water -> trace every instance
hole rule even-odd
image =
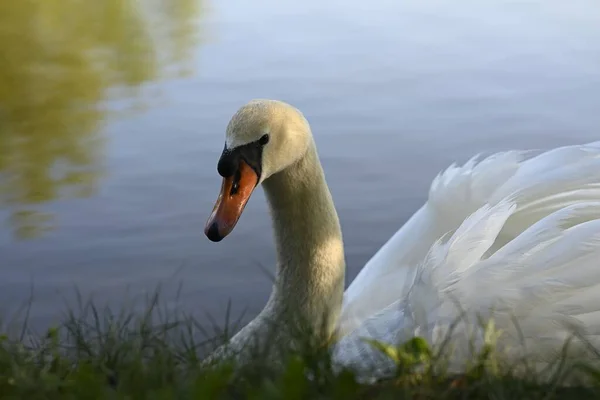
[[[269,221],[262,191],[256,191],[234,232],[223,243],[210,243],[202,232],[221,183],[215,169],[229,116],[250,98],[263,97],[285,100],[302,109],[311,123],[328,180],[342,223],[348,261],[347,281],[425,200],[428,186],[435,174],[454,160],[463,161],[476,153],[516,148],[545,148],[600,139],[600,16],[593,1],[392,1],[221,1],[209,3],[184,0],[169,3],[149,0],[142,4],[104,0],[94,10],[71,12],[78,2],[61,0],[62,8],[45,1],[47,8],[0,6],[0,44],[4,67],[0,73],[0,165],[2,190],[0,200],[0,304],[10,311],[27,301],[33,287],[33,323],[52,323],[78,287],[84,296],[119,304],[125,292],[140,296],[163,284],[171,300],[180,282],[184,283],[179,302],[200,318],[206,311],[220,319],[231,298],[235,317],[245,310],[247,319],[259,311],[269,295],[274,253]]]

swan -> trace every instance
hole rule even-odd
[[[253,99],[238,109],[226,127],[225,146],[216,166],[222,181],[220,193],[204,230],[208,239],[218,243],[234,229],[255,188],[262,185],[272,221],[277,257],[277,266],[272,292],[263,310],[226,344],[242,358],[250,340],[265,340],[270,327],[277,326],[275,336],[286,342],[289,326],[300,319],[328,338],[335,338],[334,360],[360,370],[368,357],[382,363],[375,349],[364,341],[365,337],[394,344],[418,335],[436,344],[450,332],[451,321],[468,312],[493,317],[496,327],[506,333],[503,340],[509,358],[526,354],[514,345],[518,339],[531,355],[543,360],[560,351],[573,326],[581,331],[584,339],[596,344],[600,329],[600,142],[560,147],[544,152],[513,150],[470,159],[463,165],[452,164],[433,179],[426,202],[372,257],[344,292],[345,260],[342,231],[309,124],[300,110],[280,100]],[[466,338],[469,328],[464,323],[454,330],[456,338]],[[466,357],[467,342],[462,344],[457,357]],[[211,357],[225,354],[222,346]],[[574,353],[585,354],[581,346]]]

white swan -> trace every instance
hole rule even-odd
[[[512,318],[517,317],[520,342],[524,341],[532,355],[543,357],[561,349],[569,332],[562,323],[567,322],[582,328],[586,339],[595,342],[600,331],[600,142],[559,148],[536,155],[523,151],[509,151],[492,155],[480,161],[474,158],[461,167],[453,165],[435,178],[430,188],[428,200],[369,261],[344,293],[345,259],[340,225],[318,156],[309,124],[300,111],[285,103],[273,100],[253,100],[238,110],[227,126],[225,148],[217,166],[223,180],[220,195],[204,231],[211,241],[220,241],[233,229],[255,187],[262,183],[272,216],[277,254],[277,273],[271,297],[262,312],[231,339],[230,348],[243,350],[250,338],[259,338],[266,334],[270,322],[276,322],[281,337],[285,337],[285,327],[297,319],[310,322],[315,329],[325,326],[327,334],[338,333],[339,340],[334,352],[337,361],[360,368],[372,348],[359,339],[364,336],[388,342],[404,341],[416,334],[434,342],[441,340],[448,326],[459,314],[458,303],[466,312],[489,316],[493,308],[496,326],[506,331],[505,342],[509,347],[518,337]],[[463,325],[456,332],[465,337],[467,326]],[[523,355],[523,349],[513,355]]]

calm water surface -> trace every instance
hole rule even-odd
[[[162,283],[170,299],[183,281],[180,303],[199,317],[206,312],[219,317],[232,299],[234,316],[246,309],[248,318],[260,310],[270,293],[270,281],[264,270],[272,271],[275,258],[268,214],[261,190],[254,195],[234,233],[217,245],[204,238],[203,227],[221,185],[215,169],[229,116],[247,100],[257,97],[279,98],[300,107],[310,121],[342,223],[351,280],[366,261],[424,201],[428,185],[438,171],[454,161],[464,161],[475,153],[527,147],[543,148],[600,139],[600,12],[595,1],[403,1],[287,1],[273,0],[200,2],[193,0],[131,2],[112,0],[97,1],[96,8],[71,12],[78,2],[38,1],[46,6],[0,5],[0,52],[3,66],[0,76],[0,240],[0,304],[10,312],[27,300],[34,287],[33,322],[49,324],[78,287],[84,296],[118,304],[125,295],[143,295]]]

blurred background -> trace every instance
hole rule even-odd
[[[30,322],[41,327],[55,321],[78,289],[85,298],[118,306],[124,296],[143,296],[163,284],[166,300],[178,298],[180,306],[200,318],[208,312],[219,321],[231,299],[233,316],[253,317],[264,305],[270,293],[270,278],[264,270],[273,271],[275,254],[263,191],[256,192],[234,232],[221,243],[210,243],[202,231],[222,182],[215,169],[223,145],[225,125],[237,108],[252,98],[277,98],[299,107],[311,123],[328,180],[342,223],[350,282],[364,264],[425,200],[429,184],[438,171],[455,161],[464,162],[473,155],[515,148],[545,148],[600,139],[600,11],[596,0],[466,0],[460,1],[422,0],[302,0],[218,0],[31,0],[0,2],[0,308],[9,315],[33,298]]]

